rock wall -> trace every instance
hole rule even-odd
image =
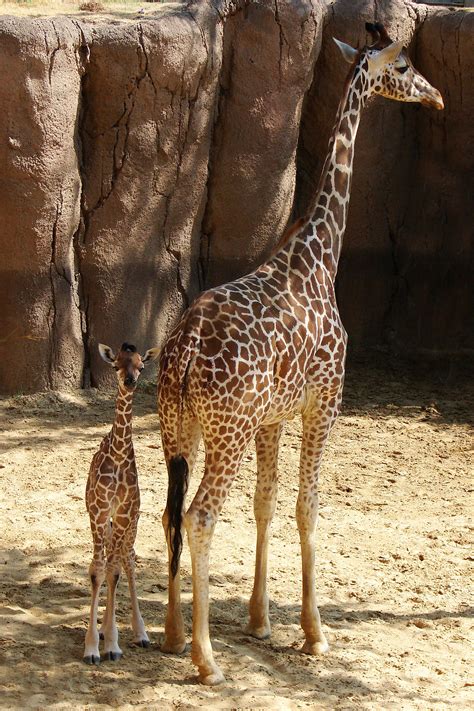
[[[3,168],[0,179],[0,303],[0,352],[5,366],[0,370],[0,393],[14,393],[56,387],[102,384],[109,374],[97,357],[97,342],[118,346],[126,338],[142,349],[162,342],[183,309],[201,289],[247,272],[265,257],[291,217],[305,207],[319,175],[346,70],[332,42],[331,34],[354,44],[365,41],[364,21],[383,20],[395,38],[407,41],[416,65],[445,96],[444,113],[378,99],[368,107],[360,128],[349,222],[338,281],[338,298],[353,347],[389,345],[392,349],[456,351],[473,348],[473,332],[469,329],[473,210],[474,12],[437,10],[403,1],[338,0],[324,3],[313,0],[203,0],[163,9],[133,22],[88,22],[67,17],[43,19],[0,18],[0,152]]]
[[[417,104],[406,104],[375,98],[363,113],[356,144],[354,175],[349,216],[337,281],[338,302],[352,348],[361,350],[371,346],[387,346],[393,351],[423,355],[425,351],[457,353],[474,349],[474,331],[468,320],[473,308],[472,275],[474,248],[474,124],[468,118],[474,110],[474,13],[445,8],[438,10],[397,0],[378,4],[367,0],[335,0],[325,23],[322,51],[316,64],[313,84],[307,96],[301,125],[295,207],[295,215],[304,211],[317,183],[347,67],[339,59],[339,52],[330,39],[335,36],[357,46],[365,42],[363,23],[374,18],[384,23],[395,40],[404,40],[416,67],[441,91],[445,101],[444,111],[432,111]]]

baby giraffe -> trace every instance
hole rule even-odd
[[[107,603],[100,634],[104,641],[104,653],[102,658],[114,661],[123,656],[118,641],[118,632],[115,617],[115,596],[122,564],[127,575],[132,607],[132,625],[135,645],[149,647],[149,640],[139,608],[135,584],[135,556],[134,547],[140,510],[140,494],[132,438],[132,399],[137,382],[144,365],[155,359],[159,352],[159,348],[149,349],[142,358],[133,345],[124,343],[116,357],[110,347],[100,344],[99,351],[102,359],[113,366],[117,372],[118,386],[114,423],[111,430],[104,438],[91,463],[86,489],[86,507],[89,514],[94,548],[93,557],[89,570],[92,587],[92,596],[89,625],[85,640],[84,661],[88,664],[99,664],[100,660],[97,617],[100,589],[105,577],[107,581]]]

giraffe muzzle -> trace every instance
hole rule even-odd
[[[440,110],[444,109],[444,102],[442,97],[439,91],[433,88],[432,92],[430,94],[426,94],[421,100],[421,104],[428,107],[433,108]]]

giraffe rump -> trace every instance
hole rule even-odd
[[[182,455],[178,454],[171,458],[168,465],[168,473],[169,479],[168,484],[167,507],[169,519],[168,520],[168,535],[172,554],[170,564],[171,573],[173,578],[176,576],[180,557],[182,549],[182,535],[181,531],[182,519],[182,511],[188,486],[189,476],[189,470],[187,461]]]

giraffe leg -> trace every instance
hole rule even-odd
[[[138,646],[145,647],[149,647],[150,642],[140,610],[136,588],[135,571],[135,557],[134,544],[136,536],[139,514],[139,507],[135,506],[129,513],[131,522],[125,536],[124,549],[122,556],[122,563],[127,576],[131,601],[133,641]]]
[[[118,630],[116,622],[116,591],[120,576],[121,567],[120,554],[123,542],[123,530],[117,526],[115,519],[112,526],[112,533],[110,541],[110,546],[107,552],[107,565],[106,569],[107,589],[107,600],[106,607],[105,622],[102,627],[104,636],[104,653],[102,659],[115,661],[121,658],[122,652],[118,643]]]
[[[109,521],[106,528],[105,547],[107,551],[110,548],[111,544],[112,530],[112,526],[111,521]],[[102,641],[104,638],[104,629],[107,625],[107,606],[103,612],[101,625],[99,631],[99,636]]]
[[[256,437],[257,467],[257,482],[254,500],[254,511],[257,527],[257,538],[255,572],[253,591],[249,603],[249,622],[246,628],[247,633],[259,639],[270,637],[271,631],[268,609],[269,605],[266,586],[267,580],[267,568],[269,537],[271,522],[275,511],[277,495],[277,470],[278,448],[282,427],[282,423],[259,428]]]
[[[242,442],[244,434],[236,432],[229,437],[233,445],[213,441],[213,451],[207,448],[205,474],[192,503],[184,518],[190,549],[192,561],[193,595],[193,612],[192,661],[198,668],[200,682],[206,685],[217,685],[225,680],[223,674],[214,660],[209,633],[209,554],[212,537],[217,520],[233,480],[238,470],[247,442]]]
[[[318,513],[318,477],[324,445],[338,411],[340,400],[340,392],[335,396],[324,396],[317,410],[303,416],[303,433],[300,466],[300,483],[296,511],[296,516],[301,545],[302,567],[302,601],[301,624],[306,637],[301,651],[313,655],[325,653],[328,649],[328,643],[322,630],[320,616],[316,602],[315,557],[315,535]]]
[[[104,545],[105,531],[106,523],[98,524],[92,523],[94,549],[93,558],[89,568],[92,590],[91,605],[88,629],[86,633],[83,660],[86,664],[96,665],[100,663],[99,640],[99,632],[97,626],[97,618],[100,590],[105,577]]]
[[[165,625],[165,636],[161,646],[161,651],[166,653],[179,654],[183,653],[186,647],[186,639],[183,616],[181,608],[180,577],[180,571],[179,564],[175,577],[172,576],[170,564],[172,554],[170,541],[173,536],[174,530],[168,529],[169,517],[167,507],[163,514],[162,523],[168,548],[168,577],[169,581],[168,588],[168,604]],[[185,412],[182,424],[182,453],[188,463],[189,475],[191,475],[194,465],[199,445],[201,434],[198,421]],[[162,430],[163,443],[165,456],[167,463],[172,456],[173,450],[169,444],[172,440],[166,436],[166,432]]]

